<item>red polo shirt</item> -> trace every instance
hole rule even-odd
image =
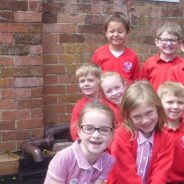
[[[168,80],[168,71],[174,66],[182,62],[183,62],[181,57],[177,56],[171,61],[167,62],[166,62],[161,59],[159,54],[157,54],[147,59],[144,64],[143,67],[141,74],[141,78],[144,79],[148,80],[152,84],[154,89],[157,90],[160,84]]]
[[[183,85],[184,83],[184,59],[182,63],[175,66],[171,68],[169,72],[168,73],[168,80],[169,80],[182,83]]]
[[[139,79],[140,71],[139,65],[139,61],[137,56],[135,52],[129,48],[125,48],[124,52],[118,57],[115,57],[111,52],[109,48],[109,45],[105,45],[103,46],[102,46],[96,50],[92,57],[92,61],[101,67],[102,71],[109,71],[116,72],[120,74],[122,78],[128,81],[128,83],[132,83],[134,81]]]
[[[170,135],[173,141],[174,145],[174,155],[173,164],[169,173],[168,180],[168,181],[172,183],[173,182],[184,182],[184,120],[181,119],[181,123],[179,127],[175,130],[167,128],[165,128],[166,130]]]

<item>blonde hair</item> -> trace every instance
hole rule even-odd
[[[119,79],[120,79],[120,80],[124,86],[125,84],[125,80],[121,77],[119,73],[115,72],[106,72],[102,74],[100,80],[101,85],[106,79],[106,78],[111,77],[115,77]]]
[[[184,98],[184,86],[180,83],[169,81],[162,83],[159,87],[157,93],[162,100],[163,96],[169,93],[173,93],[174,96]]]
[[[95,76],[100,79],[101,75],[101,70],[99,66],[95,64],[91,63],[87,63],[85,64],[84,64],[76,70],[76,77],[78,77],[78,78],[82,76],[88,76],[86,75],[91,74]]]
[[[78,123],[78,127],[80,127],[81,126],[84,115],[88,112],[95,111],[102,112],[106,114],[111,118],[112,122],[112,127],[114,130],[115,126],[115,119],[113,111],[106,105],[102,103],[97,100],[97,101],[92,102],[87,104],[84,108],[80,114],[79,120]]]
[[[178,37],[179,40],[183,39],[182,38],[183,33],[181,32],[183,32],[181,26],[179,24],[172,22],[168,22],[170,21],[166,22],[162,25],[162,26],[157,29],[156,33],[156,37],[157,39],[161,37],[159,36],[161,36],[163,32],[169,32],[167,33],[172,34]]]
[[[152,105],[156,107],[158,115],[158,122],[155,128],[157,129],[155,130],[161,130],[165,122],[166,124],[167,120],[161,101],[159,97],[156,93],[151,85],[148,81],[137,81],[129,86],[125,91],[122,104],[122,117],[124,118],[126,127],[130,130],[130,131],[135,132],[136,129],[130,117],[129,116],[129,112],[136,108],[140,105],[144,103]]]
[[[124,25],[127,32],[127,34],[130,30],[130,23],[128,17],[126,16],[122,13],[118,12],[115,12],[111,14],[105,21],[104,27],[105,31],[107,31],[109,23],[112,22],[120,22]]]

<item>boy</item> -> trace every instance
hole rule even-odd
[[[175,23],[171,22],[166,22],[166,23],[161,26],[161,27],[157,29],[156,35],[155,44],[159,49],[160,53],[153,56],[147,59],[144,64],[141,76],[142,79],[146,79],[151,82],[151,83],[156,91],[157,90],[160,84],[166,81],[167,81],[168,70],[175,65],[176,65],[182,62],[182,58],[178,56],[176,56],[176,51],[178,50],[182,36],[182,31],[181,26]]]
[[[184,87],[182,84],[168,81],[161,84],[158,90],[158,95],[160,96],[167,118],[168,121],[165,128],[166,130],[170,135],[174,143],[174,158],[172,167],[168,176],[168,184],[178,183],[179,184],[184,183],[184,156],[183,158],[184,152],[184,121],[182,118],[182,116],[184,112]]]
[[[104,103],[108,106],[113,110],[116,122],[116,125],[118,125],[122,124],[121,108],[120,107],[125,89],[126,89],[126,86],[124,81],[118,73],[114,72],[107,72],[103,73],[100,80],[101,88],[105,98]]]
[[[76,72],[76,77],[78,78],[79,86],[80,89],[83,95],[83,96],[75,105],[73,109],[71,118],[70,127],[70,132],[73,140],[77,140],[75,139],[79,137],[78,136],[76,126],[80,116],[81,111],[82,111],[86,104],[87,104],[90,102],[98,99],[100,94],[100,84],[101,70],[97,65],[93,64],[89,63],[91,64],[85,64],[78,68]]]
[[[120,13],[114,13],[108,17],[105,23],[105,27],[107,42],[108,40],[108,45],[104,45],[97,49],[93,55],[92,57],[92,61],[101,67],[102,71],[111,71],[116,72],[120,74],[122,78],[126,79],[129,83],[131,83],[139,78],[140,69],[139,68],[139,61],[137,56],[134,51],[133,52],[130,48],[126,48],[126,43],[130,29],[130,24],[127,18]]]
[[[183,85],[184,83],[184,59],[182,63],[175,66],[170,69],[168,73],[168,80],[169,80],[182,83]],[[184,52],[184,40],[182,40],[181,47],[181,51]]]

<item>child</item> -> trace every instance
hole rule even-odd
[[[160,97],[167,116],[168,122],[165,128],[170,135],[174,143],[174,157],[173,164],[169,173],[168,178],[168,182],[171,184],[177,183],[178,184],[183,184],[184,182],[184,121],[182,118],[182,116],[184,112],[184,87],[182,84],[174,82],[166,82],[162,84],[161,84],[158,90],[158,94]]]
[[[75,140],[78,138],[77,129],[76,131],[76,126],[78,122],[80,115],[81,111],[83,110],[84,106],[90,102],[98,99],[100,94],[100,84],[101,70],[97,65],[90,63],[89,65],[88,63],[81,66],[81,67],[77,69],[76,74],[77,79],[78,77],[79,87],[80,89],[83,95],[83,96],[75,105],[73,109],[70,124],[70,131],[72,139]]]
[[[78,127],[79,140],[74,141],[73,145],[57,153],[50,163],[48,169],[46,177],[44,184],[102,184],[106,178],[114,162],[113,157],[108,153],[104,151],[108,146],[111,142],[113,137],[114,123],[114,119],[113,112],[106,106],[102,104],[93,102],[88,104],[83,110],[80,116]]]
[[[149,80],[153,86],[155,90],[157,90],[160,84],[166,81],[168,76],[168,70],[175,65],[176,65],[182,62],[182,58],[178,56],[176,56],[176,53],[180,45],[180,43],[182,36],[182,31],[181,26],[175,23],[171,22],[166,22],[166,23],[161,26],[161,27],[157,29],[156,35],[155,44],[159,49],[160,53],[153,56],[147,59],[144,64],[142,72],[141,78]]]
[[[101,47],[97,49],[92,57],[92,61],[101,67],[102,71],[111,71],[118,72],[121,76],[121,77],[125,79],[130,83],[131,83],[139,78],[139,61],[137,56],[134,51],[133,51],[129,48],[126,47],[126,43],[130,29],[130,25],[128,20],[123,14],[119,13],[114,13],[108,17],[105,23],[105,25],[106,37],[108,41],[108,45],[101,46]]]
[[[122,105],[122,111],[124,122],[126,127],[120,126],[116,132],[114,140],[112,143],[111,150],[112,155],[116,158],[116,163],[110,175],[109,174],[108,184],[165,184],[168,172],[171,166],[173,157],[173,147],[171,139],[167,133],[162,131],[162,127],[166,120],[166,117],[160,99],[154,91],[152,87],[148,81],[139,81],[134,83],[128,87],[124,94]]]
[[[118,73],[114,72],[107,72],[103,73],[100,80],[101,86],[101,88],[105,97],[104,103],[108,105],[113,111],[115,116],[116,124],[119,125],[122,123],[122,120],[120,107],[122,100],[125,88],[126,88],[125,82],[124,81]]]

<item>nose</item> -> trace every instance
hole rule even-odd
[[[142,124],[145,124],[149,122],[149,121],[148,117],[144,116],[143,118],[142,116]]]
[[[178,103],[174,103],[173,106],[173,108],[178,108]]]
[[[96,138],[100,137],[100,134],[98,130],[95,130],[92,135],[92,137]]]

